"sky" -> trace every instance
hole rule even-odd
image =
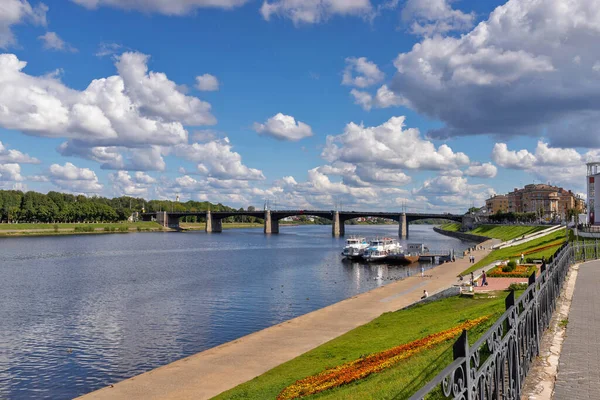
[[[272,208],[463,212],[472,205],[481,206],[492,194],[501,194],[530,183],[548,183],[585,193],[585,162],[600,161],[600,10],[596,0],[381,0],[49,0],[42,2],[22,0],[0,0],[0,189],[56,191],[113,197],[123,195],[156,199],[212,201],[236,207],[263,207],[267,199]]]

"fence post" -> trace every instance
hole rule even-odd
[[[453,346],[453,352],[454,360],[463,357],[465,358],[465,380],[466,396],[462,398],[466,400],[472,400],[471,383],[470,358],[469,353],[469,345],[468,341],[467,330],[463,330],[460,336]]]

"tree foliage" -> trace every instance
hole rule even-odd
[[[125,196],[110,199],[103,197],[91,197],[55,192],[44,194],[31,191],[26,192],[11,190],[0,190],[0,223],[13,223],[17,222],[32,223],[79,223],[102,222],[114,222],[127,220],[133,212],[182,211],[202,212],[209,209],[213,211],[230,211],[234,209],[223,205],[206,202],[189,201],[184,203],[165,200],[152,200],[148,201],[142,198],[136,198]],[[196,222],[197,217],[187,217],[188,222]],[[239,219],[241,217],[236,217],[235,222]]]

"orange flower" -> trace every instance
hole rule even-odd
[[[471,321],[466,321],[450,329],[429,335],[425,337],[396,347],[358,359],[324,371],[320,373],[297,381],[283,390],[278,396],[276,400],[289,400],[314,394],[358,380],[388,368],[405,359],[419,352],[456,337],[465,329],[469,329],[492,317],[488,315]]]

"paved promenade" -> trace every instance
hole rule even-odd
[[[566,336],[560,356],[554,396],[555,400],[593,400],[600,399],[600,348],[598,339],[600,331],[600,260],[580,265],[575,287],[573,300],[569,314]]]
[[[207,399],[232,388],[380,316],[384,312],[395,311],[419,300],[425,288],[431,295],[449,287],[458,282],[457,275],[469,267],[469,260],[465,258],[452,263],[443,264],[427,271],[424,278],[419,275],[384,286],[310,313],[183,359],[81,397],[86,400],[155,399]],[[476,259],[483,259],[490,250],[479,250],[474,252]],[[499,240],[484,243],[486,249]]]

